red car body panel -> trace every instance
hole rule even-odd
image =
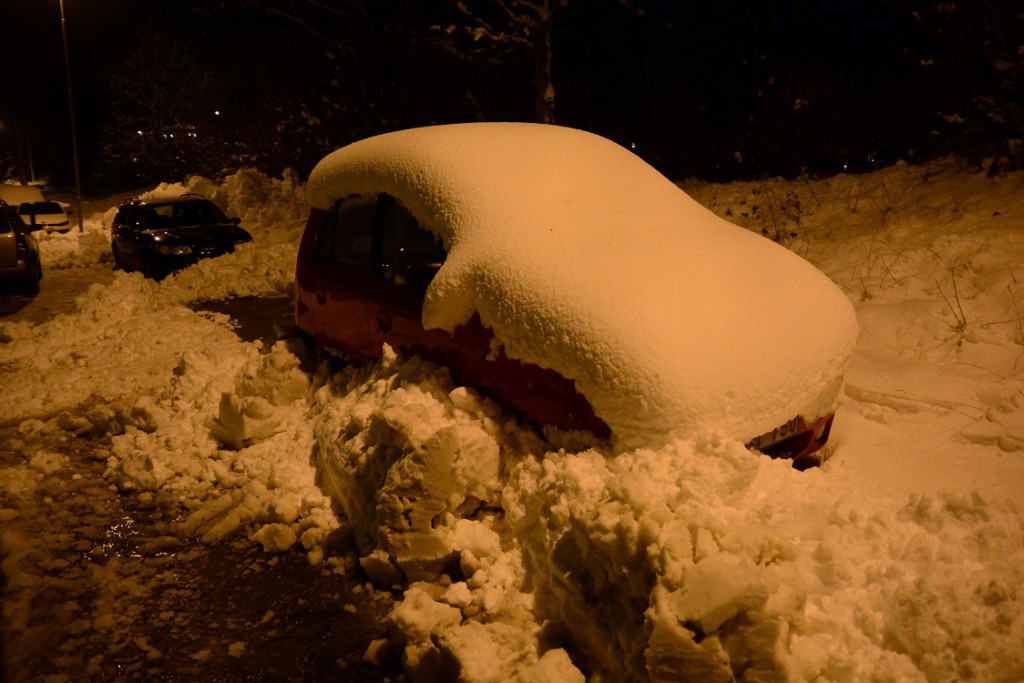
[[[575,388],[574,383],[554,371],[508,358],[503,352],[496,355],[490,353],[492,334],[476,316],[450,334],[441,330],[424,330],[422,323],[423,294],[415,289],[397,284],[385,277],[372,275],[322,257],[317,252],[317,237],[328,211],[314,209],[310,213],[299,250],[296,269],[296,324],[317,346],[350,360],[370,363],[381,356],[383,344],[387,343],[403,355],[416,355],[448,368],[455,383],[475,388],[502,404],[517,410],[535,421],[568,430],[585,430],[605,439],[611,434],[608,426],[595,415],[589,403]]]

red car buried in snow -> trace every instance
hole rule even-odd
[[[472,386],[540,423],[615,439],[623,448],[651,445],[714,428],[759,450],[806,465],[827,440],[844,367],[857,336],[856,320],[846,295],[811,265],[776,244],[717,218],[628,151],[598,136],[570,129],[532,124],[463,124],[402,131],[357,142],[324,158],[311,175],[307,188],[312,208],[300,247],[296,271],[296,323],[320,347],[348,359],[366,362],[378,358],[385,343],[406,355],[414,354],[448,367],[457,383]]]

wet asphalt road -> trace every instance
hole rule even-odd
[[[191,305],[192,310],[205,310],[227,314],[231,318],[236,334],[245,341],[261,340],[267,348],[282,334],[294,334],[294,306],[291,298],[241,297],[227,300],[200,302]]]
[[[208,546],[174,534],[175,522],[184,512],[174,499],[116,493],[102,477],[110,443],[109,436],[78,434],[53,426],[27,436],[0,418],[0,468],[19,466],[42,452],[68,455],[68,466],[43,475],[23,497],[0,502],[18,515],[0,520],[0,557],[18,553],[17,569],[0,574],[0,595],[5,613],[1,630],[2,681],[152,680],[173,681],[376,681],[399,678],[397,662],[383,668],[361,661],[370,641],[386,636],[384,620],[394,600],[392,594],[371,589],[356,568],[343,573],[310,566],[301,549],[270,556],[242,537]],[[38,298],[0,293],[0,319],[39,323],[72,309],[75,296],[112,277],[106,267],[48,271]],[[271,343],[291,325],[291,300],[248,298],[193,306],[230,315],[241,338]]]
[[[23,321],[37,324],[45,321],[59,314],[73,311],[75,298],[86,293],[91,285],[95,283],[107,284],[113,280],[113,272],[109,264],[98,265],[55,270],[45,269],[38,296],[31,296],[14,293],[11,287],[0,286],[0,321]]]

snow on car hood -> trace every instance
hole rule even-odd
[[[634,154],[600,136],[564,127],[515,123],[473,123],[405,130],[358,141],[325,157],[312,172],[306,189],[312,206],[328,210],[339,197],[379,192],[392,194],[445,243],[450,255],[426,293],[423,325],[451,331],[477,313],[511,357],[553,369],[572,379],[623,446],[657,445],[697,429],[720,428],[733,438],[748,441],[799,414],[812,417],[832,409],[844,367],[857,339],[854,309],[842,291],[810,264],[778,245],[713,215]]]

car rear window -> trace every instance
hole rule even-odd
[[[217,205],[208,200],[191,201],[146,205],[144,210],[145,218],[145,228],[150,229],[157,229],[205,225],[225,224],[229,222],[227,216],[221,211]]]
[[[63,213],[61,206],[55,202],[30,202],[19,205],[19,213],[23,215],[38,214],[56,214]]]

